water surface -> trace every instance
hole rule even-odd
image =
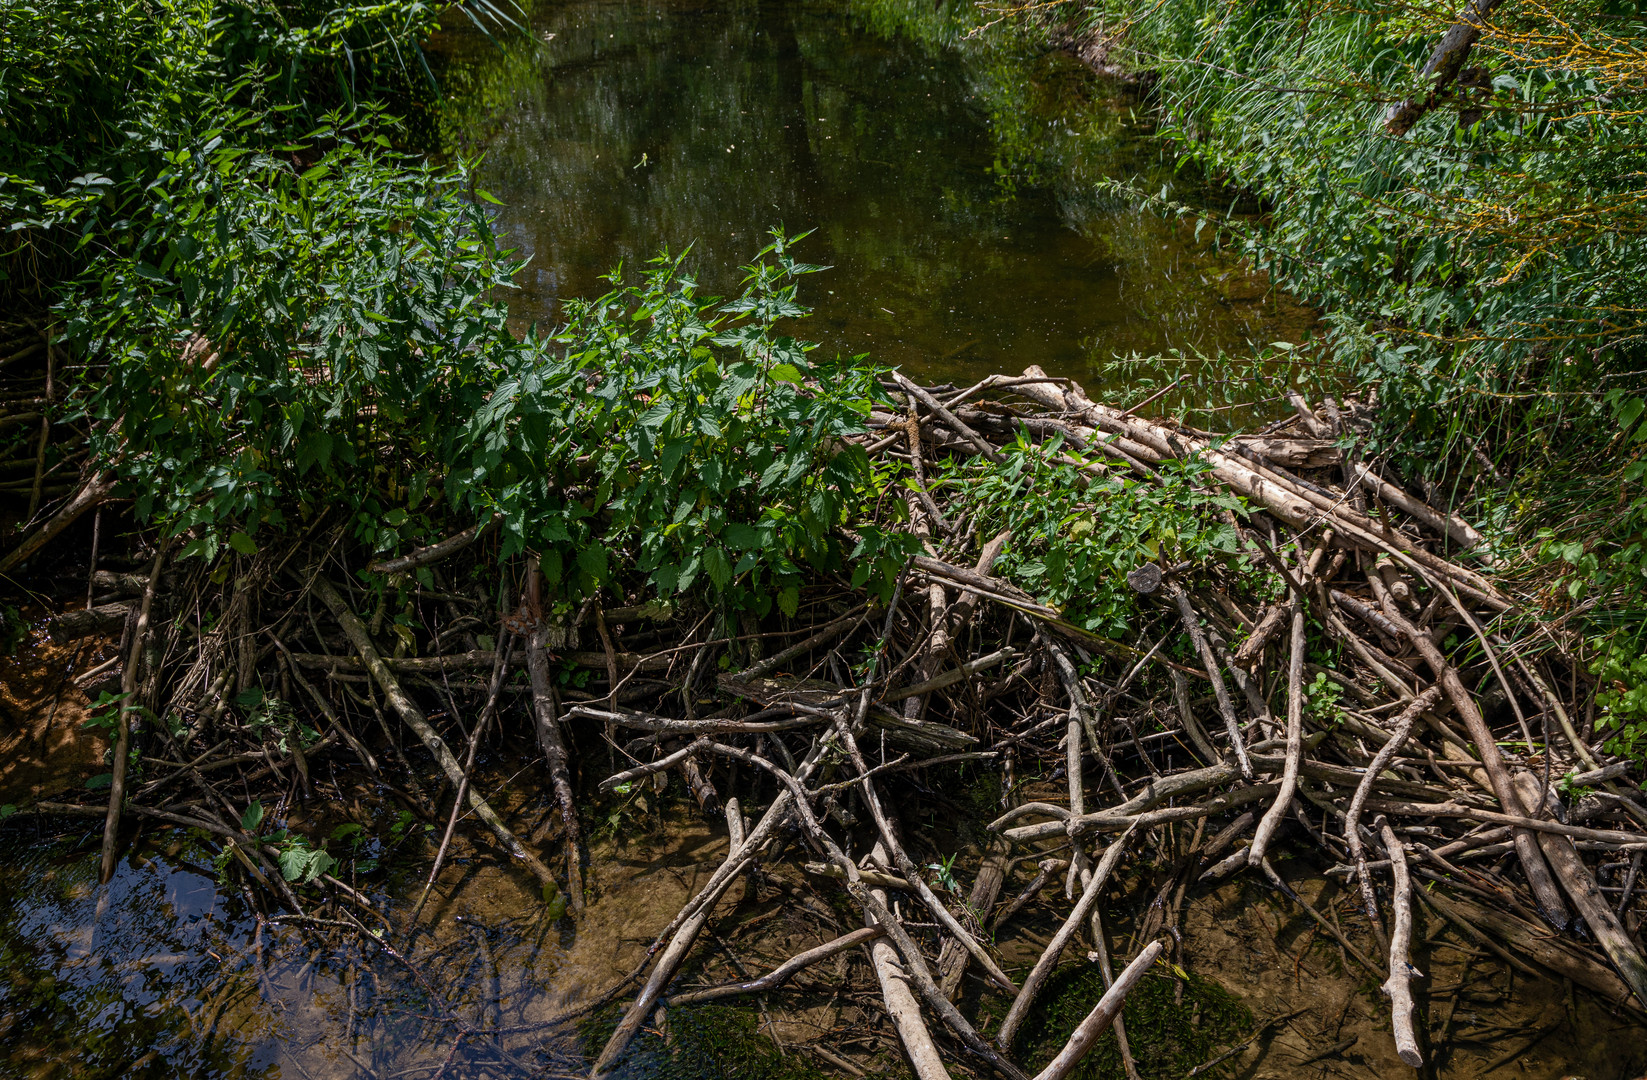
[[[772,227],[816,231],[798,254],[833,269],[808,280],[803,296],[817,311],[803,333],[842,355],[865,353],[929,377],[962,377],[1038,363],[1055,373],[1091,378],[1094,364],[1116,354],[1240,350],[1250,342],[1298,339],[1309,315],[1190,235],[1098,187],[1111,177],[1194,202],[1211,194],[1174,174],[1171,157],[1135,114],[1128,88],[1099,78],[1067,54],[1022,46],[945,47],[878,32],[840,3],[727,0],[581,0],[536,6],[530,18],[531,41],[500,51],[472,28],[456,26],[440,41],[458,102],[445,121],[451,145],[485,155],[479,182],[504,202],[499,227],[531,261],[512,306],[520,318],[553,321],[562,298],[598,295],[608,270],[691,244],[702,286],[724,295]]]

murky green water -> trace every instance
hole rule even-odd
[[[1242,348],[1248,341],[1296,340],[1309,316],[1176,227],[1097,190],[1101,180],[1115,177],[1194,202],[1209,194],[1176,178],[1163,148],[1134,117],[1127,89],[1098,78],[1066,53],[1000,47],[957,49],[875,32],[865,20],[888,18],[814,0],[582,0],[539,4],[529,20],[533,42],[503,54],[472,28],[456,27],[440,44],[452,61],[447,80],[465,100],[447,119],[447,142],[485,156],[479,181],[506,204],[499,213],[502,232],[531,259],[514,306],[523,318],[552,320],[562,297],[594,295],[619,259],[632,266],[663,249],[693,245],[700,281],[710,291],[727,291],[770,227],[817,230],[800,254],[834,269],[808,282],[816,314],[804,331],[832,352],[863,353],[929,377],[960,377],[1039,364],[1054,372],[1089,378],[1093,362],[1118,354]]]

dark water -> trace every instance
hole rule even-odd
[[[500,229],[531,260],[513,307],[524,318],[552,320],[562,297],[596,295],[619,259],[633,267],[662,249],[693,245],[700,282],[712,292],[728,292],[770,227],[817,230],[798,253],[833,270],[809,279],[804,297],[817,311],[802,333],[843,355],[863,353],[927,376],[960,377],[1039,364],[1056,373],[1091,378],[1094,364],[1115,354],[1239,350],[1250,341],[1297,340],[1309,316],[1177,227],[1097,189],[1109,177],[1194,202],[1209,194],[1175,176],[1165,150],[1132,115],[1136,101],[1064,53],[1012,46],[952,46],[892,32],[899,19],[921,25],[920,5],[904,13],[883,2],[854,12],[837,3],[724,0],[584,0],[539,4],[529,22],[534,44],[502,53],[473,28],[455,27],[439,44],[453,62],[448,78],[466,101],[446,121],[449,144],[485,155],[479,182],[503,201]]]

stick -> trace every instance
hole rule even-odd
[[[1102,1034],[1120,1015],[1126,997],[1154,964],[1165,949],[1160,941],[1152,941],[1122,972],[1083,1021],[1076,1028],[1065,1045],[1049,1064],[1037,1075],[1034,1080],[1062,1080],[1072,1072]]]
[[[435,544],[416,549],[402,557],[370,563],[367,569],[374,573],[383,574],[401,573],[437,562],[466,547],[498,525],[503,519],[503,513],[494,513],[491,517]]]
[[[1422,975],[1408,961],[1412,925],[1410,883],[1404,852],[1394,832],[1382,817],[1375,823],[1390,861],[1394,880],[1393,904],[1394,914],[1389,949],[1390,976],[1382,986],[1391,999],[1393,1032],[1398,1054],[1407,1065],[1416,1069],[1423,1064],[1423,1056],[1418,1045],[1414,1028],[1414,1004],[1409,984],[1409,978]]]
[[[1008,1011],[996,1038],[996,1044],[1002,1051],[1008,1051],[1035,998],[1069,943],[1078,931],[1101,893],[1109,875],[1117,863],[1134,830],[1130,829],[1108,847],[1076,905],[1041,955]]]
[[[313,581],[313,591],[330,609],[369,671],[397,713],[414,731],[432,754],[455,789],[463,785],[463,770],[445,743],[390,671],[370,639],[366,627],[329,582],[317,574]],[[467,793],[469,805],[509,853],[524,863],[543,885],[558,884],[550,871],[539,859],[524,848],[484,798],[471,788]]]
[[[544,641],[549,626],[545,621],[532,637],[528,646],[528,665],[538,741],[548,766],[550,778],[565,831],[564,843],[568,878],[567,892],[569,904],[574,911],[582,911],[584,906],[579,847],[580,830],[568,767],[568,754],[561,732]],[[535,579],[537,571],[533,566],[531,573]]]
[[[1295,794],[1303,747],[1302,730],[1302,680],[1305,645],[1305,617],[1301,603],[1295,600],[1292,606],[1290,654],[1288,673],[1287,743],[1286,758],[1279,790],[1274,802],[1259,823],[1247,852],[1249,865],[1258,865],[1264,859],[1268,844],[1282,822]]]
[[[1384,613],[1406,636],[1432,671],[1465,727],[1476,749],[1499,803],[1508,814],[1521,816],[1525,814],[1491,730],[1458,675],[1426,633],[1408,621],[1392,603]],[[1542,916],[1558,929],[1565,929],[1571,921],[1571,915],[1557,888],[1548,865],[1531,833],[1522,828],[1513,835],[1517,854]]]
[[[804,968],[868,941],[876,940],[885,936],[885,929],[878,927],[866,927],[849,933],[794,956],[767,974],[754,980],[732,983],[673,995],[664,1000],[669,1008],[779,988],[795,974]]]
[[[119,824],[125,796],[128,761],[130,756],[131,726],[129,713],[135,706],[139,672],[147,639],[152,607],[163,561],[170,544],[168,539],[163,541],[155,556],[139,608],[125,667],[122,673],[121,697],[117,706],[117,736],[113,754],[111,787],[101,848],[100,867],[100,881],[105,884],[112,878]]]
[[[1003,838],[996,837],[989,842],[966,906],[980,927],[985,923],[1004,882],[1010,846]],[[958,991],[970,957],[969,952],[955,938],[946,938],[937,961],[938,981],[941,989],[952,1001]]]
[[[115,479],[109,473],[98,473],[85,482],[73,498],[37,531],[0,560],[0,573],[8,572],[29,558],[66,529],[83,514],[102,503],[115,487]]]
[[[1251,780],[1253,774],[1232,702],[1218,664],[1187,595],[1181,587],[1172,584],[1167,591],[1177,606],[1185,629],[1195,646],[1213,686],[1214,694],[1243,778]]]
[[[998,463],[1003,460],[1002,455],[986,440],[974,430],[956,417],[953,413],[929,393],[911,381],[900,372],[894,371],[892,375],[899,385],[915,399],[925,406],[990,462]]]
[[[1600,892],[1593,877],[1579,855],[1570,838],[1540,831],[1537,840],[1556,876],[1615,968],[1631,988],[1642,1005],[1647,1006],[1647,963]],[[1519,792],[1529,806],[1541,808],[1551,797],[1540,780],[1529,773],[1521,773],[1516,781]]]
[[[909,984],[909,975],[901,963],[896,949],[883,939],[888,929],[866,913],[867,926],[881,935],[870,948],[871,958],[882,992],[883,1001],[898,1033],[900,1041],[919,1080],[948,1080],[949,1076],[919,1008],[917,999]],[[886,854],[884,844],[878,842],[872,852],[872,860],[877,854],[884,861]],[[886,902],[885,894],[877,890],[870,893],[884,906]]]
[[[507,646],[499,649],[488,698],[469,741],[469,748],[464,768],[463,782],[458,788],[443,836],[424,888],[409,920],[414,926],[441,868],[462,809],[482,737],[495,708],[497,699],[502,687],[507,660]]]
[[[1367,768],[1346,812],[1345,837],[1356,863],[1364,909],[1376,927],[1380,925],[1372,885],[1367,871],[1365,855],[1358,825],[1360,813],[1379,775],[1394,757],[1409,736],[1414,722],[1421,713],[1434,706],[1441,696],[1439,688],[1431,686],[1411,702],[1396,719],[1392,736],[1377,753]]]

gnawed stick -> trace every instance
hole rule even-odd
[[[1074,1030],[1065,1045],[1047,1066],[1033,1080],[1062,1080],[1072,1072],[1101,1035],[1120,1016],[1126,997],[1165,951],[1161,941],[1151,941],[1119,975],[1087,1016]]]
[[[1264,860],[1268,844],[1284,818],[1295,794],[1303,749],[1302,728],[1303,666],[1306,643],[1303,606],[1296,598],[1292,605],[1288,681],[1286,755],[1280,787],[1274,802],[1259,823],[1248,851],[1248,865],[1258,865]]]
[[[1346,840],[1356,864],[1364,910],[1376,928],[1380,926],[1377,905],[1367,868],[1363,844],[1358,826],[1361,812],[1379,775],[1404,745],[1418,716],[1438,702],[1442,691],[1433,685],[1424,691],[1407,706],[1395,720],[1391,737],[1376,754],[1367,768],[1346,812],[1345,825]]]
[[[1099,896],[1133,832],[1129,827],[1104,853],[1074,908],[1041,955],[1009,1009],[996,1038],[996,1044],[1004,1051],[1010,1050],[1014,1038],[1040,990],[1070,942],[1078,932]]]
[[[779,988],[800,970],[865,942],[875,940],[885,935],[885,929],[878,927],[866,927],[846,934],[798,954],[763,976],[749,981],[731,983],[672,995],[664,1000],[669,1008]]]
[[[135,708],[139,672],[147,639],[152,607],[164,558],[170,546],[170,539],[162,542],[154,558],[133,629],[130,649],[122,674],[120,699],[117,708],[117,736],[113,754],[110,794],[101,846],[100,867],[100,882],[107,883],[113,874],[116,843],[123,804],[125,799],[126,777],[130,754],[131,731],[130,714]]]
[[[1409,962],[1412,923],[1410,885],[1404,852],[1393,830],[1382,816],[1374,823],[1391,864],[1394,886],[1392,898],[1393,922],[1389,945],[1389,976],[1382,987],[1391,1000],[1393,1034],[1399,1056],[1407,1065],[1416,1068],[1423,1064],[1423,1056],[1418,1045],[1414,1028],[1414,1004],[1409,982],[1410,978],[1421,975]]]
[[[411,727],[431,753],[455,789],[462,786],[464,771],[444,741],[390,671],[372,642],[365,626],[328,580],[317,574],[313,581],[313,591],[331,610],[338,623],[397,714]],[[484,798],[471,787],[467,794],[469,805],[513,857],[520,859],[542,884],[559,886],[551,871],[519,842]]]

